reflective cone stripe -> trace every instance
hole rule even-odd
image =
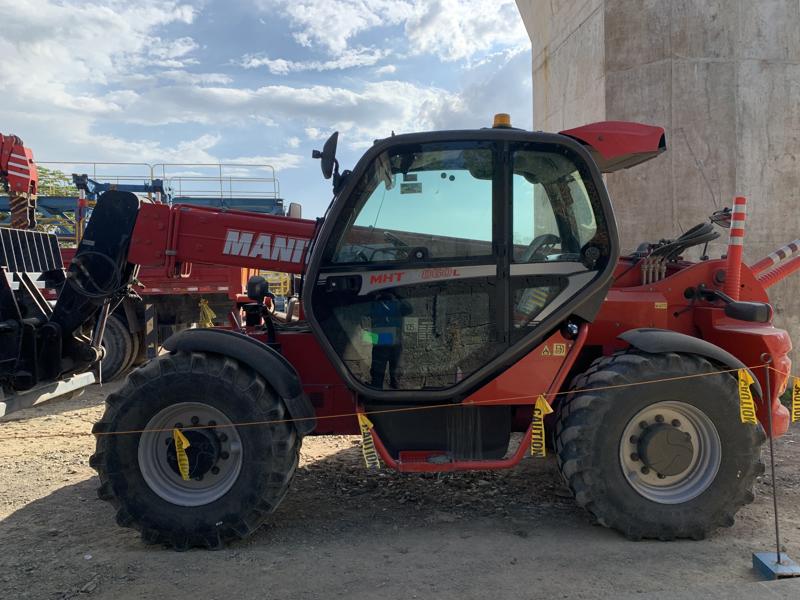
[[[800,239],[797,239],[783,246],[751,266],[751,270],[756,274],[760,273],[766,269],[770,268],[777,264],[781,261],[794,254],[800,250]]]
[[[740,284],[741,278],[741,267],[745,228],[746,208],[746,199],[743,197],[736,197],[734,203],[732,215],[727,256],[727,261],[725,277],[724,292],[735,300],[739,299]]]

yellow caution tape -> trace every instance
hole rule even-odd
[[[358,412],[357,416],[362,437],[362,451],[366,468],[376,470],[380,469],[380,460],[377,453],[372,436],[371,430],[374,426],[372,422],[368,419],[366,415]]]
[[[213,327],[214,325],[213,321],[217,316],[215,312],[208,306],[208,301],[205,299],[200,299],[199,304],[200,312],[199,319],[198,323],[200,327],[205,328]]]
[[[186,451],[186,449],[190,447],[190,442],[179,429],[175,428],[173,431],[173,438],[175,446],[178,466],[182,479],[186,481],[190,479],[189,474],[190,470],[189,461]]]
[[[799,421],[800,421],[800,377],[793,377],[792,397],[791,412],[791,418],[793,423]]]
[[[747,424],[757,424],[756,411],[750,385],[755,382],[747,369],[738,369],[738,387],[739,393],[740,415],[741,422]]]
[[[533,417],[531,431],[531,456],[546,457],[545,439],[544,416],[553,412],[553,410],[543,395],[539,395],[536,401],[533,411]]]

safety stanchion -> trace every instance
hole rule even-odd
[[[776,579],[800,577],[800,566],[783,552],[780,538],[779,519],[778,494],[776,478],[775,465],[772,406],[773,399],[772,395],[770,367],[772,360],[771,355],[765,354],[761,357],[764,363],[767,410],[767,419],[771,478],[776,552],[755,552],[752,556],[753,568],[767,579]]]
[[[742,197],[735,197],[734,204],[731,220],[724,287],[724,292],[734,300],[738,300],[739,298],[741,275],[741,268],[746,216],[746,198]]]

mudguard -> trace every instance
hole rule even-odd
[[[261,375],[283,400],[287,410],[294,423],[297,433],[302,437],[314,430],[316,422],[314,409],[310,401],[303,391],[297,372],[288,360],[277,352],[256,339],[231,330],[209,328],[185,330],[171,336],[164,342],[163,347],[170,352],[208,352],[227,356],[249,366]]]
[[[752,385],[759,399],[763,398],[760,384],[754,373],[740,360],[725,350],[707,341],[674,331],[654,328],[638,328],[627,331],[617,337],[634,347],[645,352],[656,354],[671,352],[694,354],[702,356],[732,369],[747,369],[754,381]]]

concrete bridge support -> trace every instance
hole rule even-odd
[[[734,194],[748,196],[748,228],[745,240],[745,261],[752,263],[781,245],[800,237],[800,4],[799,0],[524,0],[516,0],[532,42],[534,127],[551,132],[597,120],[633,120],[665,126],[668,137],[668,154],[639,167],[607,177],[610,194],[615,203],[624,249],[633,249],[640,241],[672,237],[705,219],[714,209],[731,205]],[[794,276],[770,289],[780,326],[787,328],[800,345],[800,276]],[[720,243],[712,249],[717,256],[725,249]],[[800,351],[793,356],[796,366],[800,360]]]

